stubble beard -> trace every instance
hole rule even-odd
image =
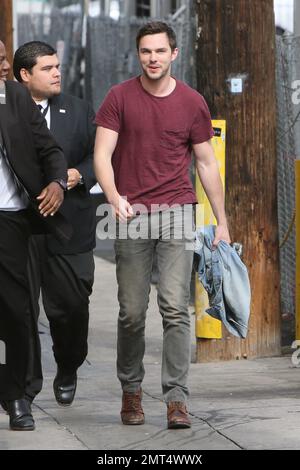
[[[144,73],[149,80],[153,81],[157,81],[165,77],[168,73],[170,69],[170,66],[169,68],[165,70],[161,70],[161,73],[159,75],[155,76],[151,75],[146,67],[146,69],[144,69]]]

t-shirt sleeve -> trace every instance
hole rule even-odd
[[[198,110],[190,131],[190,140],[192,144],[198,144],[210,140],[214,136],[214,132],[212,126],[211,120],[211,116],[206,102],[200,94],[199,105]]]
[[[112,130],[119,133],[121,125],[120,113],[118,104],[116,96],[113,90],[110,90],[106,96],[103,102],[100,106],[98,110],[94,121],[96,125]]]

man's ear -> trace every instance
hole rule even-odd
[[[179,52],[178,48],[175,48],[172,52],[172,56],[171,61],[174,61],[177,57]]]
[[[21,68],[20,70],[20,74],[22,81],[22,82],[27,83],[28,83],[29,79],[30,72],[26,69],[25,68]]]

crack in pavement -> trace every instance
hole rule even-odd
[[[40,410],[43,413],[49,417],[57,424],[61,427],[63,428],[73,437],[80,443],[88,450],[91,450],[79,437],[66,426],[63,424],[59,422],[59,420],[40,406],[34,403],[33,402],[33,406],[34,406]]]
[[[194,413],[188,412],[189,415],[204,423],[210,427],[214,433],[216,433],[232,443],[240,449],[245,451],[245,448],[228,436],[218,429],[207,420],[198,416]],[[150,394],[143,389],[143,393],[148,396],[155,400],[157,400],[161,402],[165,401],[161,399]]]
[[[149,437],[146,438],[129,444],[123,447],[122,446],[122,450],[135,450],[136,446],[139,445],[140,445],[145,442],[149,442],[149,440],[152,440],[153,440],[162,434],[166,432],[166,430],[164,429],[162,430],[161,430],[152,435],[149,439]]]

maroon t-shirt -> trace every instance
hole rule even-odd
[[[196,197],[189,175],[189,168],[191,161],[191,145],[208,141],[213,135],[210,113],[203,97],[196,91],[181,81],[176,80],[176,87],[172,93],[164,97],[156,97],[147,92],[142,85],[139,76],[111,88],[104,101],[98,110],[95,121],[96,125],[116,131],[119,135],[117,144],[112,159],[116,186],[120,195],[126,196],[130,204],[143,204],[151,211],[151,204],[187,204],[196,202]]]

